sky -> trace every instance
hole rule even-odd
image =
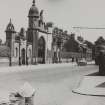
[[[105,28],[105,0],[36,0],[36,6],[38,7],[39,11],[42,9],[44,10],[44,18],[46,22],[51,21],[55,24],[53,25],[68,31],[69,33],[74,32],[76,33],[76,36],[79,35],[83,36],[85,40],[88,40],[94,42],[99,36],[103,36],[105,39],[105,30],[97,30],[89,29],[91,30],[83,29],[73,29],[72,27],[82,26],[83,27],[99,27]],[[15,28],[16,31],[19,32],[21,27],[24,27],[27,31],[28,25],[28,13],[30,8],[32,4],[32,0],[0,0],[0,37],[4,42],[5,40],[5,31],[6,27],[9,22],[10,18],[12,19],[12,23],[14,24]]]

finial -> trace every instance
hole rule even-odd
[[[33,0],[33,6],[35,6],[35,0]]]
[[[11,17],[10,19],[10,24],[11,22]]]
[[[41,17],[43,14],[44,10],[41,10],[40,15]]]

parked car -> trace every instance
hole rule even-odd
[[[79,66],[83,66],[87,65],[87,60],[86,62],[85,58],[80,59],[77,63]]]

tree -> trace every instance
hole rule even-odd
[[[84,40],[82,36],[78,36],[77,39],[79,41],[83,43]]]
[[[0,39],[0,45],[2,45],[2,39]]]
[[[58,27],[54,27],[53,30],[53,34],[57,34],[58,32]]]
[[[49,28],[53,27],[53,22],[48,22],[47,21],[46,26],[47,28],[51,27]]]
[[[98,65],[99,64],[98,60],[99,62],[98,58],[98,56],[100,49],[100,45],[104,45],[105,47],[105,39],[101,36],[95,41],[94,52],[95,60],[95,64]]]
[[[85,40],[84,44],[86,44],[88,48],[93,49],[94,45],[93,43],[87,40]]]
[[[75,40],[75,34],[71,34],[70,38],[65,42],[64,46],[64,50],[67,52],[78,52],[79,50],[78,42]]]
[[[73,33],[72,32],[70,36],[71,40],[75,40],[75,34]]]
[[[95,45],[105,44],[105,39],[101,36],[95,41]]]
[[[92,59],[96,58],[95,57],[95,47],[93,43],[87,40],[86,39],[84,43],[88,46],[87,47],[92,50]]]
[[[66,30],[62,33],[65,35],[69,34],[68,33],[68,31]]]
[[[4,46],[0,46],[0,57],[10,57],[10,51],[9,47],[2,45]]]

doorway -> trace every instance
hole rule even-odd
[[[25,51],[24,47],[21,51],[21,54],[22,64],[25,65]]]
[[[44,64],[45,62],[45,39],[42,37],[40,37],[38,41],[38,63]]]

